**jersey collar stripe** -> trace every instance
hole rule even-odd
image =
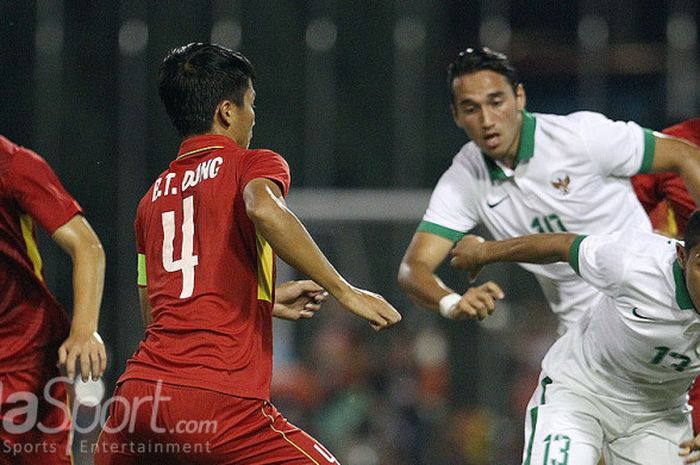
[[[641,173],[647,173],[651,171],[652,166],[654,158],[655,146],[656,140],[652,130],[647,129],[643,129],[644,137],[644,151],[642,164],[639,171]]]
[[[516,166],[521,162],[530,160],[534,156],[534,151],[536,120],[534,116],[525,110],[522,110],[522,128],[520,138],[518,153],[516,159]],[[489,171],[489,175],[492,181],[501,181],[510,178],[497,163],[490,157],[482,153],[482,155]]]
[[[517,159],[518,163],[521,162],[530,160],[534,154],[535,133],[536,125],[536,119],[532,114],[523,109],[521,113],[523,118],[522,129]]]
[[[222,149],[225,147],[223,146],[209,146],[205,147],[186,152],[177,156],[176,159],[179,159],[192,155],[206,151],[217,149]]]
[[[508,177],[502,169],[502,168],[497,165],[494,160],[487,155],[482,153],[482,156],[486,164],[487,168],[489,172],[489,175],[492,181],[502,181],[508,179]]]
[[[678,261],[674,260],[673,267],[673,271],[676,288],[676,294],[675,292],[676,301],[680,309],[685,310],[689,310],[695,308],[689,294],[683,273]]]

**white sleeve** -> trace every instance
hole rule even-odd
[[[476,197],[472,191],[477,188],[475,180],[463,157],[457,155],[450,167],[441,177],[432,193],[428,207],[422,220],[458,232],[465,233],[475,227],[480,222],[476,205]]]
[[[634,122],[614,121],[598,113],[586,112],[578,112],[569,116],[578,123],[579,133],[588,154],[604,176],[612,176],[629,177],[641,172],[648,172],[651,166],[655,144],[655,140],[652,131],[643,128]]]
[[[586,236],[579,236],[574,243],[570,252],[570,262],[575,271],[587,282],[608,296],[617,297],[623,285],[625,275],[627,270],[626,247],[620,232],[612,235],[600,236],[596,235]]]

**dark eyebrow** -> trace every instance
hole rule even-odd
[[[503,91],[496,91],[486,95],[487,100],[490,100],[498,98],[504,98],[505,96],[505,92]],[[466,98],[458,102],[458,105],[476,105],[476,102],[469,98]]]

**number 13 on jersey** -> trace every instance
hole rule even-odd
[[[183,199],[182,247],[179,260],[174,260],[175,216],[175,211],[167,211],[162,213],[163,238],[162,257],[163,268],[168,272],[182,271],[182,290],[179,298],[188,298],[192,296],[194,288],[195,267],[198,265],[198,256],[193,254],[194,248],[194,228],[193,195]]]

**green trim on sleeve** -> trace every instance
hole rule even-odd
[[[647,173],[651,171],[652,166],[654,158],[656,139],[652,131],[648,129],[643,129],[644,137],[644,152],[642,164],[640,168],[639,173]]]
[[[453,242],[458,242],[465,234],[465,233],[458,231],[433,223],[426,221],[422,221],[417,228],[417,232],[425,232],[440,236],[452,241]]]
[[[146,258],[144,254],[138,254],[138,271],[137,284],[140,286],[147,286],[146,262]]]
[[[588,236],[584,235],[578,235],[574,240],[570,248],[569,253],[569,262],[571,266],[576,273],[576,274],[580,276],[579,261],[579,252],[582,241]]]

